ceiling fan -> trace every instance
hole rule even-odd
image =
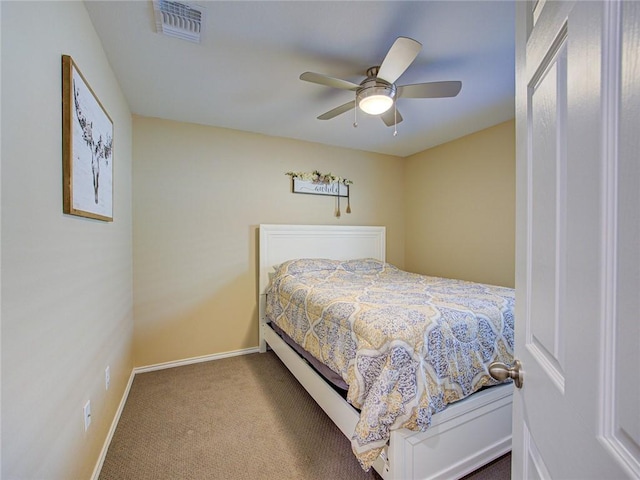
[[[380,66],[369,67],[366,72],[367,77],[359,84],[313,72],[306,72],[300,75],[301,80],[341,89],[356,91],[355,100],[346,103],[316,117],[321,120],[329,120],[358,106],[362,111],[371,115],[380,115],[384,123],[388,126],[393,126],[402,121],[402,117],[396,108],[391,108],[398,98],[435,98],[454,97],[460,92],[462,84],[460,81],[446,81],[422,83],[409,85],[398,86],[394,83],[405,71],[416,58],[422,47],[418,41],[405,37],[397,37]]]

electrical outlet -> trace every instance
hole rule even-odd
[[[86,432],[88,428],[91,423],[91,410],[90,401],[89,399],[85,405],[84,405],[83,409],[84,423],[84,428]]]
[[[110,368],[108,365],[105,369],[105,386],[106,390],[108,390],[110,385]]]

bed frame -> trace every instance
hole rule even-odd
[[[480,391],[465,399],[450,405],[443,411],[433,415],[431,426],[424,433],[404,429],[392,431],[389,443],[373,466],[384,480],[429,479],[457,479],[477,469],[511,450],[511,420],[512,384],[506,384]],[[330,258],[340,260],[370,257],[385,261],[385,227],[360,226],[260,225],[259,298],[260,351],[265,352],[268,345],[349,440],[358,421],[358,412],[268,326],[265,319],[266,289],[274,266],[294,258]]]

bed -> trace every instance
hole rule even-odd
[[[508,383],[491,387],[496,382],[477,370],[468,375],[470,383],[455,381],[438,401],[433,415],[428,408],[414,408],[410,417],[404,407],[424,407],[426,384],[411,387],[413,395],[403,395],[407,382],[399,382],[403,388],[387,388],[372,380],[367,383],[369,373],[359,368],[353,369],[355,359],[332,349],[343,328],[334,329],[331,334],[315,334],[306,337],[326,337],[331,341],[323,346],[305,345],[315,356],[336,361],[329,366],[349,383],[349,392],[342,394],[322,377],[315,368],[287,343],[270,322],[282,316],[272,289],[276,283],[285,285],[302,264],[305,269],[303,274],[322,279],[335,276],[344,285],[354,270],[365,270],[377,286],[385,276],[405,278],[405,273],[385,263],[385,227],[282,225],[260,225],[259,313],[260,319],[260,350],[264,351],[269,346],[352,443],[355,454],[365,468],[371,466],[385,479],[459,478],[509,451],[511,443],[511,405],[512,385]],[[390,397],[367,403],[367,398],[377,391],[387,392]],[[304,336],[285,323],[284,327],[299,344]],[[507,289],[502,289],[507,303],[513,301]],[[340,310],[347,304],[334,298],[332,305],[341,305]],[[375,286],[370,285],[364,288],[374,296]],[[352,320],[358,317],[351,311],[344,314]],[[377,424],[382,404],[384,420]],[[356,284],[348,295],[363,289]],[[366,344],[367,352],[375,351],[371,344]],[[419,362],[420,368],[434,369],[431,363],[425,367]],[[300,286],[283,287],[293,289],[300,293]],[[341,356],[350,357],[339,366]],[[358,356],[368,361],[376,356]],[[405,354],[412,346],[397,351]],[[413,428],[398,428],[403,423]],[[407,298],[406,284],[401,284]],[[443,279],[433,279],[438,285]],[[492,360],[496,353],[488,352]],[[471,393],[465,399],[454,401]],[[368,298],[367,305],[375,302]]]

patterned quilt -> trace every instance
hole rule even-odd
[[[425,430],[429,425],[433,414],[484,387],[498,383],[488,375],[488,365],[495,360],[512,364],[514,335],[514,290],[509,288],[413,274],[373,259],[342,261],[322,259],[299,259],[286,262],[277,267],[267,291],[266,316],[306,350],[341,376],[349,386],[347,400],[362,412],[351,442],[354,453],[365,470],[369,469],[387,442],[392,429]]]

